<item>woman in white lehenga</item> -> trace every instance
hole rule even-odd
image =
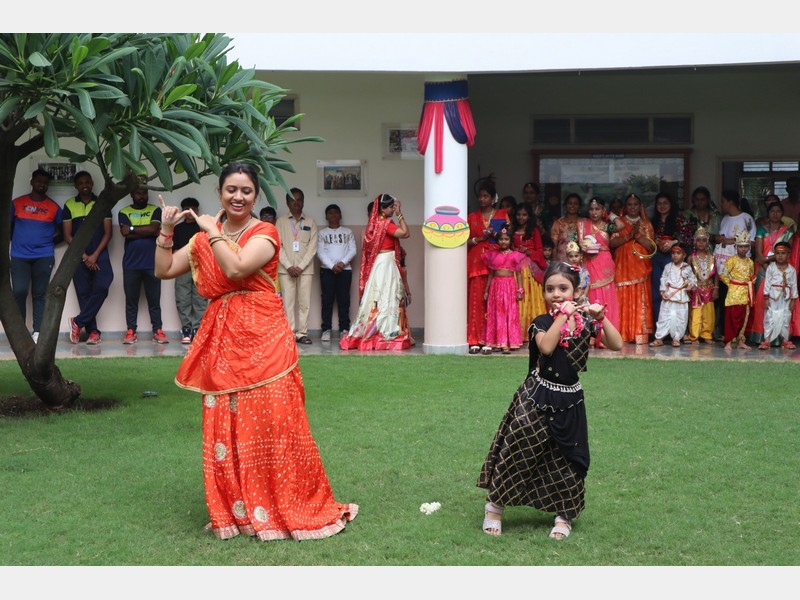
[[[402,314],[408,299],[401,274],[401,251],[399,240],[411,236],[400,208],[400,202],[388,194],[379,194],[373,203],[368,224],[364,232],[359,280],[359,304],[358,313],[349,331],[340,341],[340,347],[344,350],[357,349],[362,351],[373,350],[400,350],[409,348],[413,343],[407,323]],[[392,216],[397,216],[398,224],[393,221]]]

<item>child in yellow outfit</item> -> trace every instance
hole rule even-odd
[[[749,350],[750,348],[745,341],[745,335],[751,316],[751,309],[754,299],[753,283],[755,275],[754,261],[747,256],[751,246],[750,236],[748,230],[742,230],[736,237],[735,243],[737,254],[727,259],[718,277],[729,287],[725,298],[724,317],[724,350],[731,350],[734,340],[738,349]]]
[[[710,237],[708,230],[701,226],[696,230],[694,238],[695,244],[695,249],[688,261],[697,280],[697,288],[689,292],[690,298],[689,334],[687,341],[694,345],[699,345],[700,341],[713,345],[713,332],[715,325],[715,307],[714,302],[718,297],[719,292],[717,275],[714,255],[709,251]]]

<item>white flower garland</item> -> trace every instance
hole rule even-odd
[[[420,507],[420,511],[428,515],[432,514],[432,513],[437,511],[441,508],[441,504],[438,502],[433,502],[431,503],[423,503]]]

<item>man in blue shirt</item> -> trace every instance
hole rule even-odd
[[[137,326],[139,303],[142,286],[144,287],[153,334],[153,339],[156,343],[165,344],[170,342],[162,329],[160,300],[161,294],[161,280],[154,275],[156,240],[160,232],[161,220],[161,208],[148,203],[148,189],[143,185],[131,192],[132,204],[120,210],[118,216],[120,231],[125,239],[124,253],[122,262],[123,274],[123,285],[126,301],[126,316],[127,330],[122,344],[133,344],[138,340]]]
[[[32,297],[33,319],[33,340],[37,343],[44,310],[47,288],[55,261],[54,250],[55,244],[62,239],[62,208],[47,195],[51,176],[46,170],[38,169],[33,172],[31,180],[31,192],[12,200],[10,264],[12,289],[21,315],[25,320],[27,299],[29,291]]]

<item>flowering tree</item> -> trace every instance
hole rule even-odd
[[[232,39],[220,34],[114,34],[0,33],[0,244],[7,249],[10,241],[10,205],[17,166],[21,160],[43,148],[48,157],[95,164],[102,174],[103,187],[93,208],[56,269],[49,286],[39,341],[35,345],[15,303],[8,275],[0,278],[0,319],[22,372],[36,395],[51,409],[67,407],[82,393],[78,384],[64,379],[55,363],[55,351],[68,287],[90,237],[111,208],[144,180],[152,191],[170,191],[201,180],[205,175],[218,174],[227,164],[245,159],[261,167],[261,185],[271,205],[276,203],[270,186],[288,188],[280,172],[294,169],[280,154],[289,152],[290,144],[319,138],[284,139],[299,115],[277,126],[268,112],[285,94],[285,90],[255,78],[255,71],[226,60]],[[9,253],[0,251],[0,273],[10,273]],[[60,144],[65,139],[78,140],[81,151],[69,151]]]

